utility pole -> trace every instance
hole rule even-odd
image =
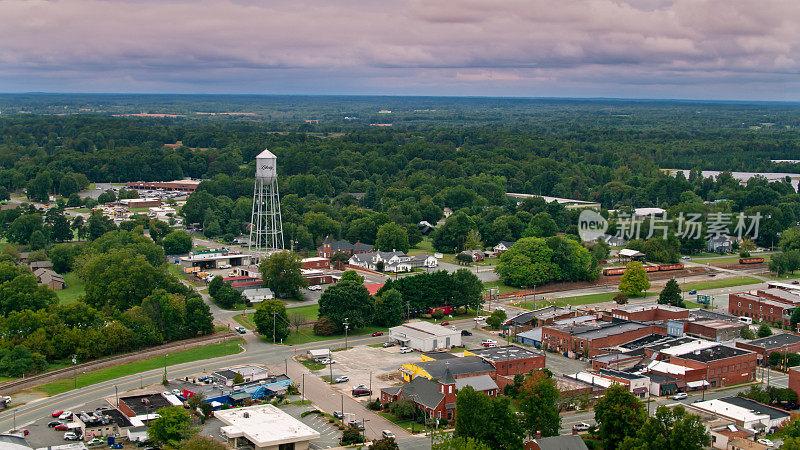
[[[119,407],[118,391],[118,387],[119,386],[115,385],[115,399],[116,407]]]
[[[302,375],[301,396],[301,403],[304,402],[304,373],[300,374]]]
[[[77,386],[77,373],[76,369],[77,355],[73,355],[72,359],[73,365],[74,389],[75,388],[76,390]]]
[[[274,312],[272,313],[273,317],[273,344],[277,343],[276,342],[276,328],[275,330],[276,324],[276,316],[277,312]]]
[[[372,377],[372,371],[370,371],[369,385],[369,389],[370,393],[369,400],[370,404],[372,401],[372,391],[371,387]]]
[[[167,360],[168,354],[165,354],[164,357],[164,379],[166,382],[167,378]]]
[[[347,336],[349,325],[348,321],[349,319],[350,318],[345,318],[344,320],[345,338],[345,349],[346,351],[348,347],[347,342]]]
[[[284,374],[288,376],[288,360],[289,359],[285,358],[285,370]]]

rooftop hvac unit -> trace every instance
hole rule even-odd
[[[244,418],[248,418],[250,417],[249,412],[244,412],[243,415]]]

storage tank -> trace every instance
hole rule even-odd
[[[257,180],[263,180],[264,183],[271,183],[277,178],[276,167],[276,161],[277,157],[268,150],[266,149],[256,156],[256,171],[255,176]]]

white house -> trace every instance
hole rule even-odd
[[[270,288],[252,288],[250,289],[246,289],[242,291],[242,294],[249,303],[259,303],[265,300],[269,300],[274,298],[274,294]]]
[[[515,244],[515,242],[505,241],[500,241],[498,244],[493,247],[493,251],[495,255],[499,255],[508,250]]]
[[[420,268],[425,267],[430,268],[434,268],[438,266],[438,261],[433,256],[427,255],[420,255],[410,256],[401,251],[385,252],[376,251],[367,253],[353,254],[348,262],[351,265],[370,270],[378,271],[382,262],[383,271],[392,272],[406,272],[410,271],[414,268]]]

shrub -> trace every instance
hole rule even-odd
[[[441,320],[444,316],[444,315],[441,311],[437,310],[436,309],[431,315],[433,319],[437,320]]]
[[[320,336],[328,336],[332,335],[336,333],[336,326],[334,322],[330,320],[327,316],[321,316],[315,323],[313,327],[313,334]]]

